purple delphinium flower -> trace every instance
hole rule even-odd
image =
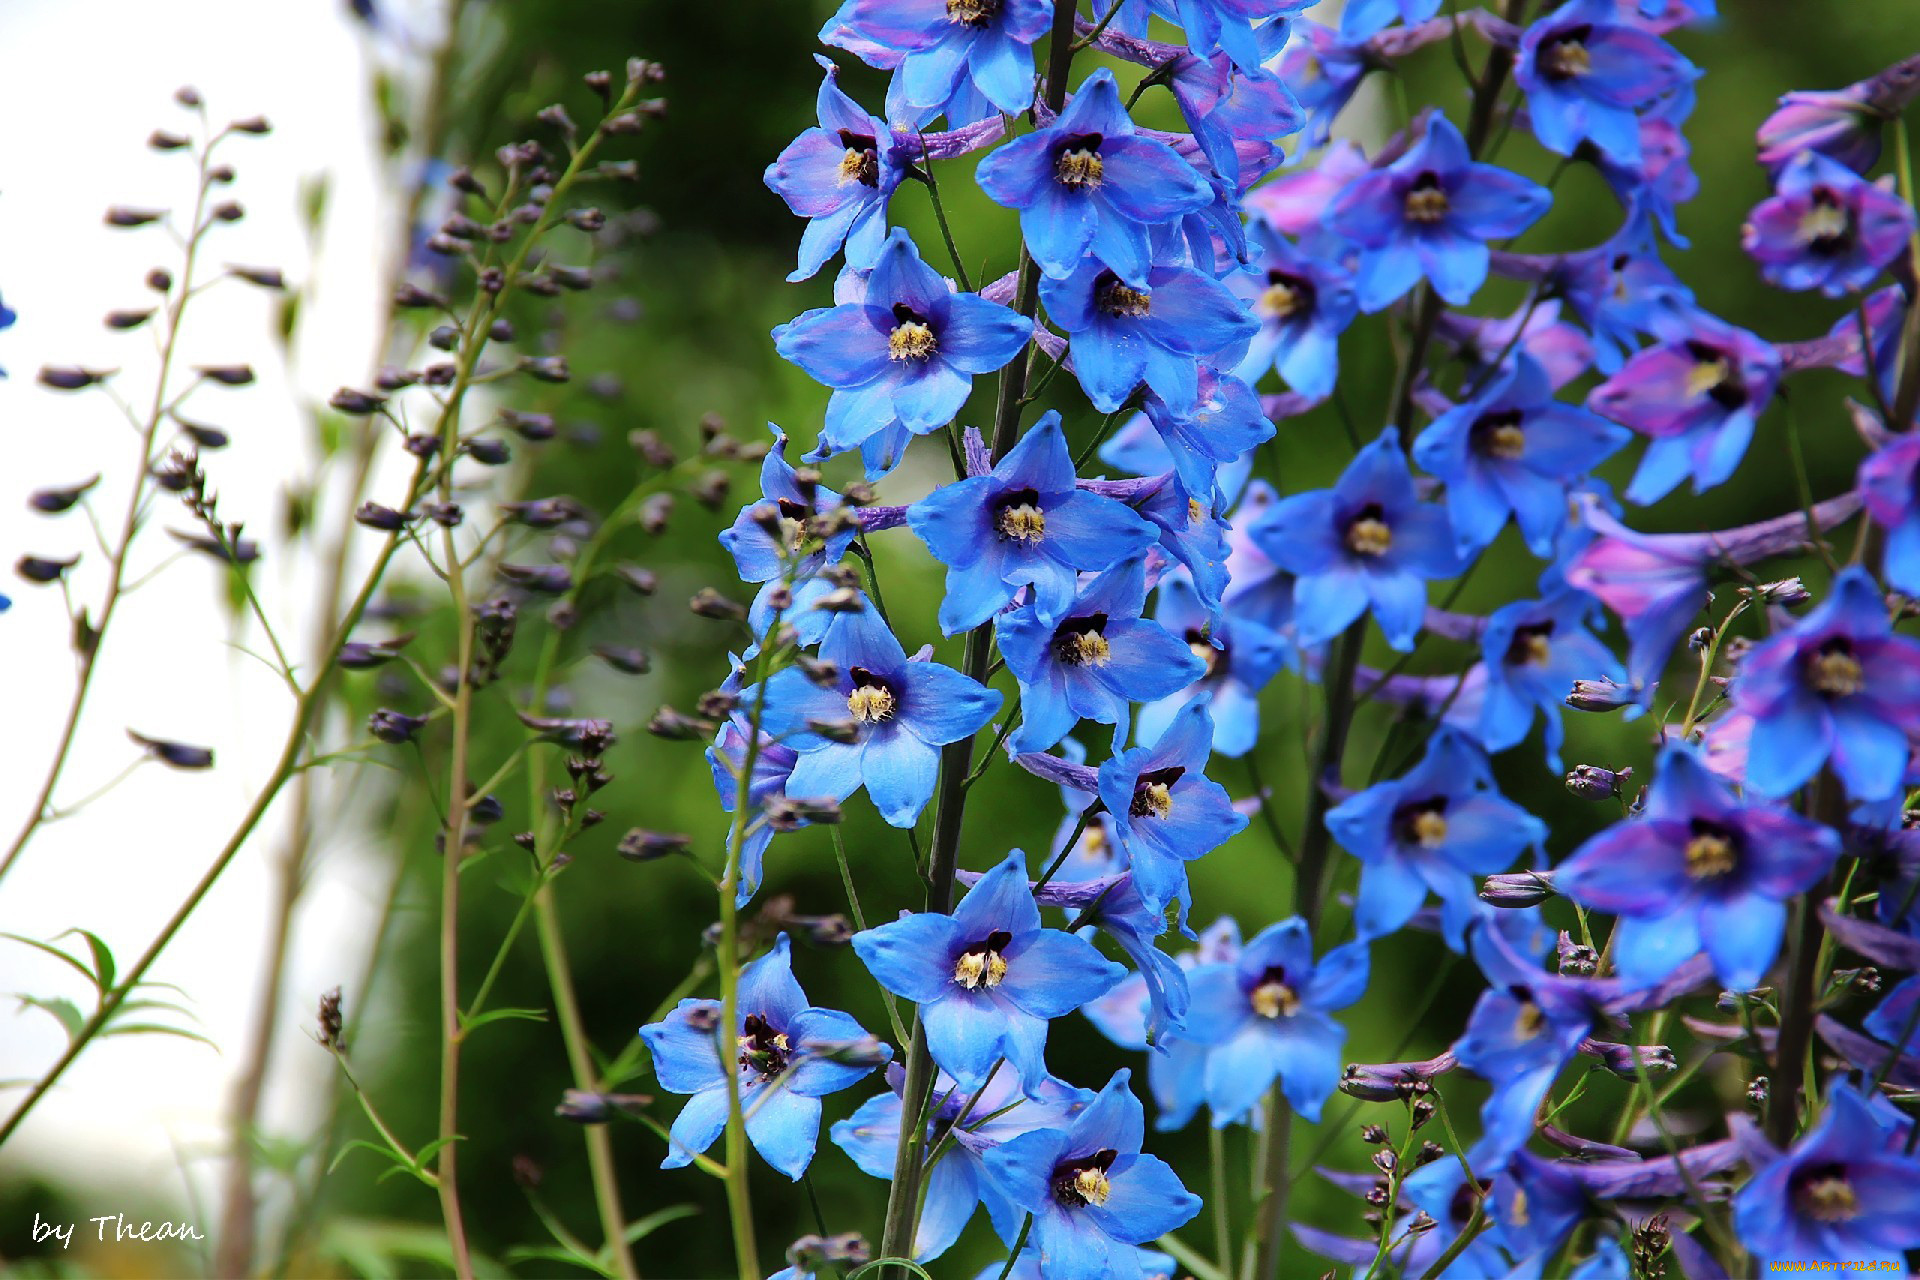
[[[1516,353],[1508,370],[1472,398],[1443,413],[1413,442],[1413,460],[1445,483],[1447,511],[1463,557],[1492,543],[1511,514],[1533,554],[1548,557],[1568,515],[1568,487],[1626,444],[1630,433],[1588,410],[1556,400],[1545,369],[1525,353]]]
[[[1291,651],[1285,640],[1261,623],[1234,611],[1212,625],[1209,612],[1186,574],[1163,577],[1156,593],[1156,621],[1169,632],[1180,638],[1197,662],[1185,684],[1139,710],[1137,732],[1141,740],[1157,739],[1181,708],[1201,694],[1210,696],[1210,713],[1215,724],[1213,751],[1234,758],[1251,751],[1259,736],[1259,693],[1286,663]]]
[[[1775,195],[1756,206],[1742,230],[1742,246],[1759,263],[1763,277],[1779,288],[1794,290],[1817,288],[1831,298],[1865,289],[1905,248],[1915,229],[1915,212],[1898,196],[1817,152],[1807,151],[1793,158],[1776,174]]]
[[[1025,1095],[1013,1072],[998,1073],[977,1093],[966,1092],[943,1071],[936,1076],[933,1100],[926,1119],[927,1151],[950,1132],[952,1145],[927,1171],[925,1191],[912,1249],[916,1260],[924,1263],[942,1255],[958,1238],[983,1198],[1000,1195],[997,1183],[986,1174],[985,1155],[996,1146],[1033,1130],[1064,1129],[1093,1099],[1094,1093],[1047,1078],[1032,1096]],[[865,1101],[848,1119],[833,1124],[829,1134],[863,1172],[889,1181],[893,1178],[901,1123],[904,1070],[891,1064],[887,1069],[889,1090]]]
[[[1180,902],[1183,920],[1190,894],[1184,864],[1206,854],[1246,827],[1249,818],[1235,810],[1225,790],[1202,773],[1211,754],[1213,726],[1209,713],[1209,698],[1202,696],[1184,706],[1151,746],[1138,746],[1110,757],[1098,770],[1098,793],[1112,816],[1117,840],[1125,849],[1142,896],[1151,912],[1163,912],[1170,901]]]
[[[1069,360],[1074,373],[1095,408],[1106,414],[1119,410],[1143,381],[1176,414],[1191,412],[1199,396],[1199,361],[1230,367],[1239,361],[1256,324],[1224,285],[1191,268],[1155,266],[1148,273],[1145,287],[1135,288],[1096,261],[1087,261],[1065,279],[1043,278],[1039,291],[1048,314],[1070,337]]]
[[[826,73],[819,90],[817,108],[819,126],[802,132],[766,170],[765,183],[798,215],[809,220],[800,243],[798,268],[788,277],[791,282],[812,277],[844,243],[849,266],[864,269],[872,267],[886,235],[886,205],[906,172],[893,153],[893,134],[884,121],[868,115],[837,86],[838,68],[828,59],[818,58]]]
[[[1294,88],[1307,119],[1304,141],[1308,147],[1319,148],[1329,141],[1334,120],[1346,106],[1374,64],[1367,55],[1364,40],[1349,40],[1327,26],[1302,18],[1293,24],[1293,36],[1278,66],[1283,80]]]
[[[889,236],[868,279],[864,301],[812,310],[773,330],[777,351],[833,390],[821,439],[836,451],[852,448],[895,419],[917,435],[938,429],[952,419],[967,399],[975,375],[993,372],[1005,365],[1032,337],[1032,323],[1009,308],[988,301],[976,294],[951,292],[945,279],[925,264],[905,230],[896,228]]]
[[[1584,907],[1619,915],[1612,949],[1621,978],[1645,986],[1667,977],[1681,962],[1705,950],[1721,983],[1738,992],[1758,986],[1778,953],[1790,899],[1820,881],[1840,854],[1836,832],[1779,808],[1742,805],[1689,747],[1675,745],[1663,752],[1640,819],[1619,823],[1587,841],[1553,872],[1555,889]]]
[[[1602,373],[1612,374],[1635,352],[1639,335],[1654,333],[1654,316],[1692,310],[1693,294],[1660,259],[1644,220],[1630,223],[1606,245],[1564,258],[1556,277],[1560,292],[1593,339],[1595,364]]]
[[[1539,712],[1545,719],[1545,755],[1552,769],[1561,769],[1564,700],[1576,680],[1604,679],[1624,684],[1627,674],[1610,649],[1588,630],[1596,601],[1579,591],[1563,586],[1546,593],[1542,599],[1515,601],[1492,613],[1482,634],[1482,655],[1487,677],[1477,735],[1487,750],[1498,753],[1518,745],[1525,738]]]
[[[1650,321],[1661,341],[1630,358],[1619,371],[1591,392],[1587,406],[1651,439],[1625,496],[1639,505],[1658,501],[1690,475],[1697,493],[1724,483],[1745,455],[1758,417],[1775,392],[1782,368],[1771,343],[1696,310],[1685,315],[1655,314]]]
[[[1128,1089],[1128,1071],[1118,1071],[1090,1105],[1064,1129],[1039,1129],[1009,1140],[986,1154],[988,1172],[1000,1185],[1008,1211],[994,1218],[996,1231],[1010,1244],[1020,1233],[1027,1214],[1032,1214],[1031,1239],[1039,1255],[1041,1280],[1080,1280],[1084,1277],[1110,1277],[1114,1280],[1147,1280],[1139,1248],[1190,1221],[1201,1208],[1201,1200],[1184,1189],[1175,1172],[1157,1157],[1140,1153],[1145,1131],[1143,1109]]]
[[[1333,247],[1327,236],[1316,236],[1312,248],[1296,246],[1262,220],[1252,224],[1252,239],[1260,252],[1251,273],[1232,276],[1230,285],[1250,302],[1259,327],[1237,372],[1251,384],[1269,369],[1276,370],[1294,392],[1318,402],[1331,394],[1338,374],[1338,341],[1357,313],[1352,273],[1344,268],[1334,254],[1318,251]]]
[[[847,0],[819,33],[822,43],[847,49],[871,65],[895,71],[888,95],[888,118],[905,125],[924,126],[944,112],[956,128],[999,112],[1016,113],[1032,104],[1034,75],[1031,46],[1047,31],[1052,10],[1046,0]]]
[[[938,772],[939,747],[977,732],[999,707],[1001,696],[952,669],[927,661],[912,661],[875,610],[841,616],[820,645],[820,656],[837,666],[833,684],[824,688],[796,665],[775,672],[767,682],[763,726],[801,755],[787,783],[790,794],[842,800],[863,785],[889,825],[911,827],[932,795]],[[851,722],[852,741],[834,742],[816,732],[817,727]]]
[[[1044,415],[989,472],[942,486],[908,509],[907,522],[937,560],[948,566],[945,594],[939,612],[940,627],[949,635],[977,626],[1010,602],[1021,586],[1031,586],[1033,606],[1043,623],[1058,622],[1075,598],[1077,570],[1101,571],[1154,544],[1154,527],[1116,499],[1077,488],[1072,458],[1055,411]]]
[[[1731,691],[1734,710],[1750,714],[1755,722],[1748,749],[1746,783],[1764,795],[1783,796],[1804,784],[1828,761],[1854,800],[1880,800],[1894,794],[1901,784],[1909,758],[1908,734],[1920,731],[1920,642],[1893,632],[1883,596],[1866,571],[1853,566],[1835,578],[1830,596],[1791,628],[1757,645],[1742,661]]]
[[[997,619],[997,643],[1020,687],[1022,724],[1008,740],[1012,752],[1043,751],[1056,744],[1083,718],[1113,725],[1113,747],[1118,750],[1128,730],[1130,704],[1163,698],[1202,675],[1199,658],[1160,622],[1141,618],[1146,588],[1144,555],[1134,555],[1088,582],[1057,622],[1044,621],[1031,604]]]
[[[1911,55],[1869,78],[1835,91],[1792,91],[1780,97],[1777,110],[1760,126],[1757,136],[1760,162],[1770,168],[1783,164],[1802,151],[1811,150],[1829,157],[1864,175],[1879,161],[1885,125],[1902,114],[1920,92],[1920,55]]]
[[[1329,1015],[1358,1001],[1368,982],[1369,954],[1364,940],[1336,946],[1316,961],[1306,922],[1295,917],[1266,927],[1247,943],[1234,963],[1201,965],[1188,975],[1192,1002],[1187,1035],[1208,1046],[1204,1089],[1215,1127],[1224,1127],[1247,1116],[1277,1077],[1289,1104],[1306,1120],[1318,1121],[1323,1104],[1339,1082],[1346,1029]]]
[[[1402,927],[1425,902],[1429,889],[1441,899],[1443,931],[1450,947],[1462,949],[1464,927],[1479,913],[1478,878],[1507,869],[1522,852],[1545,841],[1545,824],[1498,793],[1486,754],[1451,726],[1436,729],[1423,759],[1400,778],[1382,782],[1350,796],[1326,814],[1325,824],[1332,837],[1363,864],[1354,913],[1356,935],[1364,940],[1384,936]]]
[[[1872,519],[1888,531],[1882,562],[1888,583],[1909,596],[1920,597],[1920,482],[1920,433],[1910,431],[1895,436],[1860,463],[1858,486]]]
[[[1002,1057],[1032,1093],[1049,1079],[1043,1059],[1048,1022],[1103,994],[1126,975],[1123,967],[1104,958],[1084,937],[1044,928],[1027,882],[1025,855],[1016,849],[969,891],[950,916],[936,912],[913,913],[855,935],[853,947],[879,984],[918,1005],[933,1060],[965,1089],[979,1090]]]
[[[691,1096],[672,1126],[670,1148],[661,1168],[681,1168],[721,1136],[728,1114],[727,1071],[735,1071],[748,1139],[770,1165],[797,1181],[806,1170],[815,1149],[821,1115],[820,1098],[856,1083],[874,1068],[840,1061],[812,1047],[867,1039],[867,1033],[846,1013],[811,1006],[791,973],[789,938],[783,932],[769,953],[740,970],[737,1004],[739,1023],[735,1028],[720,1028],[721,1001],[684,998],[664,1020],[641,1028],[661,1088]],[[882,1060],[891,1051],[880,1045]]]
[[[1696,74],[1690,63],[1664,41],[1639,26],[1620,20],[1617,0],[1572,0],[1526,27],[1515,60],[1514,77],[1527,94],[1528,121],[1537,139],[1549,150],[1569,157],[1583,140],[1619,163],[1638,164],[1641,156],[1639,123],[1634,113],[1685,84]]]
[[[1145,287],[1151,262],[1148,229],[1204,207],[1214,198],[1206,182],[1168,145],[1137,133],[1122,103],[1111,71],[1101,68],[1090,75],[1061,114],[1047,127],[1004,144],[981,161],[976,177],[983,191],[998,204],[1021,211],[1021,233],[1034,260],[1049,277],[1066,278],[1091,256],[1134,287]]]
[[[1362,311],[1377,312],[1401,297],[1424,276],[1443,300],[1457,306],[1467,304],[1486,278],[1489,258],[1487,240],[1515,236],[1538,220],[1551,204],[1551,195],[1539,185],[1503,169],[1473,161],[1463,137],[1445,115],[1431,115],[1423,137],[1400,158],[1355,180],[1335,197],[1328,208],[1326,227],[1361,246],[1357,296]]]
[[[1316,644],[1336,637],[1371,607],[1391,647],[1409,650],[1426,614],[1426,579],[1449,577],[1460,570],[1445,512],[1419,501],[1395,430],[1389,429],[1359,452],[1333,488],[1291,495],[1276,503],[1249,532],[1274,563],[1298,577],[1294,587],[1296,635],[1303,644]]]
[[[1891,1125],[1849,1082],[1835,1081],[1821,1122],[1784,1153],[1775,1153],[1733,1197],[1733,1220],[1736,1233],[1759,1267],[1785,1259],[1797,1266],[1899,1271],[1904,1265],[1904,1253],[1920,1246],[1920,1158],[1904,1150],[1904,1130],[1910,1122]]]

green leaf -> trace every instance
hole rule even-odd
[[[628,1225],[624,1237],[628,1245],[636,1242],[667,1223],[699,1214],[698,1205],[682,1204],[660,1209]]]
[[[220,1051],[218,1044],[206,1036],[194,1031],[157,1023],[135,1023],[131,1024],[113,1023],[97,1033],[100,1037],[149,1034],[173,1036],[205,1044],[216,1052]]]
[[[343,1144],[329,1164],[327,1172],[331,1174],[342,1164],[347,1155],[358,1149],[363,1149],[377,1154],[387,1161],[411,1172],[405,1158],[385,1144],[363,1139],[353,1139]]]
[[[0,937],[22,943],[58,959],[70,966],[91,982],[95,981],[95,975],[87,965],[75,957],[49,943],[13,933],[0,933]]]
[[[487,1011],[471,1018],[462,1015],[461,1026],[463,1034],[495,1021],[510,1019],[516,1019],[540,1022],[548,1021],[548,1012],[541,1009],[504,1007]]]
[[[567,1248],[554,1246],[519,1246],[508,1249],[505,1258],[510,1263],[533,1261],[558,1262],[574,1266],[598,1275],[611,1277],[613,1273],[606,1267]]]
[[[76,928],[65,932],[80,934],[88,944],[94,963],[93,977],[100,990],[104,992],[113,988],[116,971],[116,963],[110,947],[97,935],[88,930]]]
[[[87,1021],[87,1017],[73,1001],[57,997],[45,998],[22,994],[17,997],[23,1007],[37,1008],[50,1014],[60,1022],[70,1041],[76,1039]]]

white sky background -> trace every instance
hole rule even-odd
[[[0,848],[28,813],[73,686],[67,619],[58,590],[21,583],[10,570],[19,554],[81,555],[76,600],[98,600],[105,561],[78,510],[54,519],[27,511],[30,491],[106,472],[94,502],[109,530],[121,521],[137,438],[105,397],[53,393],[33,383],[41,364],[119,367],[122,390],[144,409],[156,363],[151,333],[109,334],[100,322],[107,310],[157,304],[141,280],[152,265],[178,266],[178,251],[163,230],[108,230],[101,215],[109,204],[189,208],[192,161],[146,150],[148,132],[192,122],[170,97],[181,83],[199,88],[214,123],[264,113],[274,134],[222,144],[248,219],[215,234],[207,262],[281,266],[295,285],[325,276],[307,305],[300,344],[289,362],[271,337],[274,298],[239,282],[223,285],[190,307],[180,364],[250,362],[261,379],[252,389],[198,391],[183,412],[231,431],[233,447],[204,459],[226,519],[244,519],[266,550],[253,579],[290,645],[303,651],[317,575],[311,561],[281,552],[276,534],[285,486],[309,468],[314,448],[293,405],[366,380],[379,351],[377,289],[398,193],[384,189],[368,82],[376,59],[394,60],[333,0],[0,0],[0,295],[21,317],[0,339],[0,588],[15,601],[0,630]],[[77,925],[103,935],[125,966],[139,954],[214,856],[259,787],[281,744],[292,701],[270,670],[233,649],[220,567],[198,556],[180,560],[123,603],[109,636],[60,803],[105,783],[135,756],[124,728],[215,748],[214,771],[182,774],[150,764],[78,816],[44,829],[0,888],[0,930],[46,938]],[[74,1185],[85,1214],[172,1207],[212,1234],[217,1166],[199,1159],[223,1142],[221,1116],[251,1018],[272,890],[267,863],[284,828],[271,817],[152,974],[185,989],[206,1033],[224,1052],[165,1036],[96,1041],[6,1149],[1,1177],[34,1163]],[[305,898],[267,1111],[268,1129],[286,1131],[331,1064],[307,1039],[314,993],[353,977],[385,886],[348,834],[322,846],[320,874]],[[64,1044],[51,1017],[15,1010],[11,992],[84,997],[77,975],[19,945],[0,940],[0,1079],[38,1076]],[[194,527],[177,500],[160,502],[131,562],[136,575],[171,553],[165,529]],[[300,222],[300,184],[325,172],[332,176],[328,218],[315,260]],[[190,1205],[178,1170],[193,1162],[203,1207]],[[21,1092],[0,1093],[9,1111]]]

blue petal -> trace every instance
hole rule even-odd
[[[769,1165],[796,1181],[804,1174],[815,1150],[822,1108],[819,1099],[801,1096],[784,1087],[742,1101],[746,1111],[746,1133],[752,1144]]]
[[[952,917],[937,913],[927,912],[902,915],[900,919],[854,934],[851,946],[876,980],[888,990],[920,1005],[943,999],[954,987],[951,968],[956,952],[967,944],[958,937]]]

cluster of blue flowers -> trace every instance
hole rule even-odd
[[[795,280],[843,256],[834,302],[775,329],[777,351],[831,390],[817,444],[796,467],[783,435],[725,542],[759,595],[712,761],[726,806],[745,809],[731,886],[751,897],[771,838],[863,789],[889,825],[917,825],[992,720],[1016,765],[1061,787],[1068,811],[1042,875],[1015,849],[983,874],[957,869],[967,895],[859,932],[852,948],[879,985],[918,1011],[909,1060],[831,1136],[868,1173],[923,1186],[910,1254],[939,1257],[981,1206],[1015,1255],[999,1273],[1058,1280],[1167,1273],[1156,1245],[1201,1204],[1143,1144],[1143,1111],[1122,1071],[1095,1094],[1050,1074],[1049,1031],[1075,1010],[1144,1060],[1160,1128],[1184,1127],[1205,1103],[1215,1127],[1317,1121],[1332,1094],[1406,1101],[1411,1136],[1448,1071],[1466,1070],[1490,1085],[1476,1141],[1436,1158],[1411,1141],[1354,1183],[1374,1207],[1372,1239],[1290,1223],[1302,1245],[1371,1274],[1620,1276],[1652,1246],[1616,1203],[1688,1198],[1699,1231],[1671,1233],[1681,1259],[1889,1260],[1920,1243],[1920,1156],[1885,1087],[1920,1088],[1911,975],[1855,1030],[1818,1011],[1812,984],[1824,936],[1884,967],[1920,969],[1920,847],[1902,829],[1903,793],[1920,782],[1920,650],[1882,584],[1920,595],[1920,327],[1912,318],[1920,244],[1910,197],[1871,177],[1883,132],[1920,88],[1914,61],[1835,94],[1790,94],[1759,136],[1773,192],[1754,207],[1742,243],[1767,282],[1858,302],[1832,334],[1776,344],[1706,312],[1661,258],[1695,182],[1684,132],[1698,70],[1663,37],[1714,15],[1712,0],[1572,0],[1527,22],[1415,0],[1351,0],[1334,31],[1276,0],[846,0],[822,40],[892,75],[882,116],[851,100],[826,59],[817,118],[767,171],[767,184],[806,222]],[[664,1088],[689,1094],[667,1162],[684,1164],[722,1132],[731,1094],[767,1162],[797,1178],[814,1152],[822,1094],[853,1084],[890,1054],[850,1052],[866,1032],[799,994],[783,942],[741,976],[734,1026],[699,999],[645,1030]],[[1775,1068],[1763,1134],[1745,1115],[1658,1157],[1556,1130],[1562,1075],[1579,1057],[1639,1085],[1675,1061],[1664,1045],[1610,1040],[1632,1016],[1722,988],[1743,1019],[1714,1033]],[[1639,534],[1595,468],[1644,437],[1625,503],[1726,483],[1787,378],[1820,367],[1862,376],[1873,407],[1855,412],[1870,449],[1855,489],[1762,524],[1698,534]],[[1271,796],[1232,797],[1207,767],[1258,749],[1262,691],[1285,670],[1326,687],[1327,721],[1295,867],[1298,915],[1242,939],[1230,917],[1195,935],[1187,865],[1234,839]],[[1680,695],[1667,694],[1651,785],[1580,765],[1568,786],[1622,804],[1622,820],[1569,852],[1494,782],[1493,757],[1531,742],[1558,771],[1566,710],[1648,712],[1677,645],[1706,611]],[[1452,1048],[1428,1062],[1346,1065],[1341,1013],[1365,994],[1372,942],[1407,927],[1435,930],[1488,985]],[[1281,423],[1339,396],[1342,333],[1379,312],[1406,331],[1404,367],[1379,428],[1329,488],[1280,493],[1250,471]],[[891,219],[901,188],[974,151],[979,187],[1020,220],[1021,267],[975,288],[949,238],[955,283]],[[1487,50],[1462,119],[1426,109],[1369,156],[1329,132],[1367,74],[1469,36]],[[1619,229],[1601,245],[1547,255],[1509,249],[1552,205],[1551,189],[1492,162],[1510,132],[1596,170],[1620,202]],[[938,632],[969,637],[961,669],[915,652],[845,556],[902,527],[946,570]],[[1348,791],[1338,751],[1357,701],[1398,706],[1438,727],[1400,775]],[[888,477],[919,435],[944,435],[957,476],[905,507],[830,491],[813,465],[858,450],[868,485]],[[1540,564],[1536,594],[1477,617],[1433,605],[1430,584],[1463,576],[1508,528]],[[1058,412],[1020,424],[1028,390],[1064,370],[1107,421],[1097,455],[1119,478],[1082,476]],[[1857,519],[1856,550],[1817,603],[1797,579],[1763,583],[1748,567],[1801,550]],[[1426,676],[1362,665],[1368,618],[1391,651],[1448,641],[1475,651],[1463,670]],[[1323,885],[1352,875],[1351,938],[1321,936]],[[1187,132],[1138,125],[1131,108],[1149,88],[1168,92]],[[1527,301],[1511,315],[1470,314],[1493,276],[1521,284]],[[1579,934],[1546,928],[1538,904],[1558,894],[1577,908]],[[1825,1088],[1802,1070],[1814,1034],[1840,1059]],[[1625,633],[1625,662],[1603,637],[1608,612]],[[1068,86],[1076,53],[1104,64]]]

